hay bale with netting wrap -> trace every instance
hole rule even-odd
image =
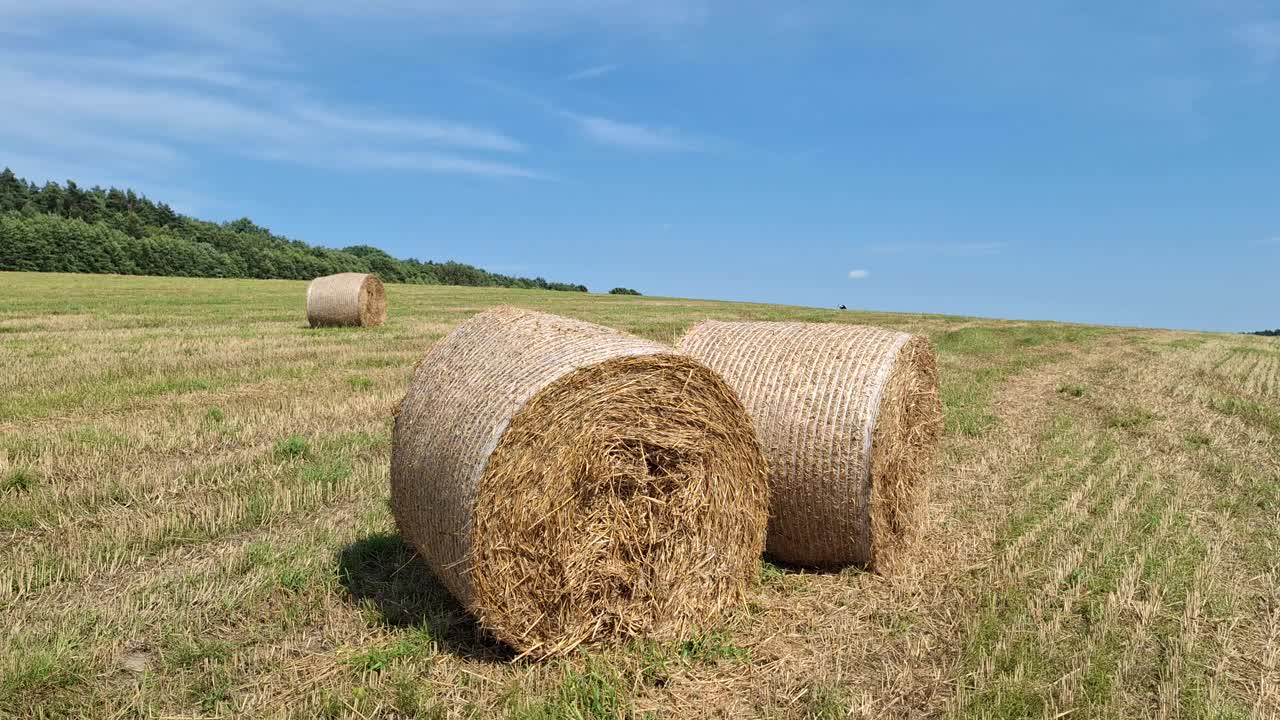
[[[593,324],[520,309],[499,308],[474,316],[432,347],[418,365],[394,423],[391,477],[392,505],[398,526],[447,588],[502,640],[521,652],[539,656],[562,654],[585,642],[613,642],[636,636],[677,640],[709,626],[729,607],[740,604],[757,576],[767,517],[767,473],[763,454],[745,409],[722,379],[700,363],[657,344]]]
[[[310,327],[339,326],[375,326],[383,324],[386,317],[386,298],[384,286],[376,276],[363,273],[341,273],[315,278],[307,288],[307,316]]]
[[[927,482],[939,438],[942,416],[935,354],[927,338],[878,328],[836,324],[705,321],[686,332],[678,349],[718,372],[737,393],[753,418],[770,465],[771,501],[767,553],[785,563],[821,567],[860,564],[880,572],[892,572],[920,532],[927,499]]]

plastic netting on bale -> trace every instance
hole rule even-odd
[[[526,310],[499,308],[471,318],[433,346],[419,364],[395,420],[391,476],[393,509],[399,528],[450,591],[501,639],[520,652],[541,656],[564,653],[583,643],[614,642],[637,636],[672,640],[686,637],[715,622],[725,610],[740,603],[757,576],[767,516],[767,474],[763,454],[744,408],[729,387],[706,366],[654,343],[596,325]]]
[[[817,567],[859,564],[880,572],[893,572],[923,525],[928,481],[942,424],[936,358],[926,338],[878,328],[836,324],[706,321],[686,332],[678,349],[714,369],[736,391],[753,418],[770,465],[771,501],[767,553],[783,562]]]

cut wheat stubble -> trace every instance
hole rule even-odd
[[[667,641],[684,638],[714,623],[725,610],[741,603],[757,576],[767,517],[767,473],[762,451],[743,406],[725,383],[706,367],[657,344],[588,323],[512,308],[498,308],[472,318],[433,346],[420,363],[397,414],[392,448],[392,506],[400,529],[448,589],[498,637],[524,655],[562,655],[583,643],[611,643],[638,636]]]

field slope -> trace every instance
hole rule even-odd
[[[304,283],[0,273],[0,717],[864,717],[1276,717],[1280,710],[1280,341],[1266,338],[535,291],[391,285],[389,324],[374,330],[308,330],[303,320]],[[857,571],[810,573],[761,564],[762,585],[752,602],[718,631],[676,647],[644,644],[547,663],[514,663],[447,597],[396,534],[387,504],[390,417],[418,357],[457,322],[499,302],[531,307],[611,325],[666,343],[701,318],[861,322],[927,333],[939,349],[947,426],[932,493],[925,549],[909,574],[889,581]]]

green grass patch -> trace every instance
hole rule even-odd
[[[333,488],[352,474],[352,467],[347,463],[331,460],[326,460],[320,462],[310,463],[301,470],[301,480],[308,485],[321,485]]]
[[[1102,328],[1051,323],[1039,323],[1032,325],[1010,325],[1002,327],[969,327],[943,333],[934,338],[934,343],[939,353],[946,353],[967,356],[988,356],[1033,348],[1053,343],[1077,344],[1087,341],[1106,331]]]
[[[823,684],[814,684],[808,688],[803,699],[805,710],[805,717],[814,720],[841,720],[851,715],[847,701],[839,687]]]
[[[1183,435],[1184,446],[1190,450],[1194,450],[1207,448],[1212,445],[1212,438],[1207,434],[1199,432],[1190,432]]]
[[[428,657],[433,653],[430,632],[423,628],[412,635],[398,640],[390,646],[370,649],[351,656],[346,663],[358,674],[380,673],[391,668],[397,661]]]
[[[213,389],[218,385],[212,380],[201,378],[172,378],[146,384],[136,390],[134,394],[142,397],[174,394],[180,394]]]
[[[636,717],[624,679],[613,669],[598,661],[587,661],[581,668],[566,664],[561,681],[549,698],[531,702],[517,695],[508,700],[508,717],[517,720],[611,720],[628,719]]]
[[[385,431],[376,433],[364,432],[347,433],[335,436],[330,441],[335,448],[342,449],[348,449],[356,452],[379,451],[390,449],[391,437],[390,432]]]
[[[299,435],[292,435],[278,441],[275,446],[273,451],[276,458],[286,460],[302,459],[310,457],[312,452],[310,443],[307,438]]]
[[[166,664],[175,669],[189,669],[208,664],[222,663],[231,657],[233,646],[230,642],[214,638],[195,636],[175,636],[166,639],[162,646],[161,657]]]
[[[296,593],[301,591],[308,585],[314,574],[309,568],[292,566],[286,568],[281,571],[278,577],[277,582],[281,588],[288,592]]]
[[[1075,384],[1062,384],[1057,389],[1058,393],[1077,398],[1082,397],[1086,394],[1086,389],[1083,385]]]
[[[269,566],[274,560],[275,556],[275,551],[270,542],[262,540],[252,541],[243,551],[243,561],[244,569]]]
[[[1115,687],[1116,677],[1120,659],[1126,648],[1125,642],[1119,633],[1108,633],[1088,659],[1088,664],[1081,681],[1083,707],[1080,717],[1097,717],[1109,702]]]
[[[8,454],[11,460],[16,460],[26,462],[34,462],[46,449],[48,440],[38,440],[27,438],[22,438],[15,435],[0,434],[0,450]]]
[[[1106,426],[1111,428],[1130,429],[1143,427],[1158,419],[1156,414],[1143,408],[1132,407],[1119,410],[1110,414],[1106,422]]]
[[[1049,519],[1088,475],[1097,472],[1118,451],[1115,443],[1104,439],[1094,444],[1092,448],[1084,449],[1079,446],[1080,436],[1070,431],[1074,426],[1069,416],[1058,415],[1051,425],[1051,437],[1045,438],[1050,444],[1048,450],[1051,458],[1069,458],[1073,462],[1066,467],[1051,470],[1043,466],[1034,468],[1032,472],[1047,473],[1047,481],[1040,485],[1034,496],[1016,501],[1023,511],[1010,515],[1004,526],[998,531],[995,539],[994,550],[1000,552],[1023,536]]]
[[[1221,414],[1239,418],[1250,426],[1262,429],[1275,436],[1280,436],[1280,410],[1254,400],[1232,395],[1228,395],[1210,400],[1208,404],[1209,408]]]
[[[944,424],[946,433],[972,438],[982,437],[999,419],[991,412],[990,405],[996,385],[1003,374],[978,371],[974,372],[944,374],[941,382],[940,395],[944,409]]]
[[[10,644],[0,662],[0,717],[26,718],[31,717],[80,717],[81,713],[77,711],[84,686],[93,679],[93,669],[88,661],[76,653],[76,648],[63,637],[54,637],[37,644]]]
[[[720,660],[725,660],[741,663],[749,663],[751,659],[750,651],[733,644],[727,633],[720,631],[716,631],[698,635],[691,639],[687,640],[680,645],[678,653],[680,657],[686,661],[704,663],[714,663]]]
[[[376,383],[373,379],[361,376],[356,376],[347,378],[347,382],[353,390],[360,391],[367,390],[375,387]]]
[[[944,408],[946,434],[975,438],[982,437],[999,422],[990,407],[998,387],[1012,375],[1060,360],[1064,354],[1042,347],[1058,343],[1072,344],[1086,342],[1099,333],[1098,329],[1053,326],[1047,329],[1020,326],[1008,329],[977,327],[944,333],[936,340],[942,365],[940,393]],[[973,367],[975,359],[983,362]]]
[[[0,492],[9,493],[28,493],[39,484],[39,476],[34,469],[19,467],[9,470],[0,482]]]
[[[234,686],[228,671],[220,665],[214,668],[205,670],[196,674],[194,679],[187,690],[187,696],[200,708],[203,713],[222,716],[232,703],[232,693]]]
[[[1249,357],[1268,358],[1280,358],[1280,349],[1255,346],[1233,346],[1228,351],[1229,355]]]
[[[86,426],[64,433],[63,436],[67,442],[83,447],[102,450],[113,450],[128,447],[130,443],[129,438],[119,433],[92,426]]]
[[[409,718],[416,720],[444,720],[447,716],[447,708],[443,705],[434,703],[430,693],[414,675],[406,673],[393,679],[390,684],[391,704],[397,714],[396,717]]]
[[[1060,664],[1059,648],[1045,646],[1029,635],[1014,637],[1007,652],[994,658],[996,675],[975,693],[971,701],[961,712],[961,717],[980,718],[1006,718],[1010,719],[1042,717],[1049,704],[1051,683],[1047,679]]]
[[[776,565],[766,560],[761,560],[759,574],[759,579],[762,586],[767,587],[772,587],[781,585],[785,583],[786,576],[783,570]]]
[[[378,369],[403,365],[412,365],[413,360],[405,360],[392,356],[374,356],[357,359],[344,366],[353,369]]]

